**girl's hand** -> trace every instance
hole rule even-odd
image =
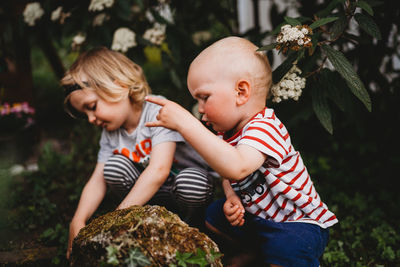
[[[144,126],[151,127],[157,127],[162,126],[174,130],[179,131],[179,126],[184,124],[192,119],[196,119],[191,115],[191,113],[175,102],[160,98],[151,96],[146,96],[145,100],[152,103],[162,106],[157,116],[157,121],[151,122],[147,122]]]
[[[69,260],[72,249],[72,244],[74,239],[78,234],[81,228],[85,227],[85,223],[80,221],[76,221],[72,220],[70,224],[69,235],[68,246],[66,256],[67,260],[68,258]]]
[[[240,199],[237,195],[233,195],[226,200],[224,204],[223,209],[226,219],[229,221],[232,226],[242,226],[244,223],[244,215],[245,211]]]

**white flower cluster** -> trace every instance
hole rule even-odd
[[[147,29],[143,36],[143,38],[149,41],[153,44],[157,45],[161,45],[164,40],[165,40],[166,36],[165,31],[166,33],[166,25],[162,25],[158,23],[155,23],[153,27],[154,28]]]
[[[312,45],[311,39],[311,35],[313,34],[312,30],[309,26],[305,25],[297,25],[295,26],[285,25],[281,27],[281,31],[278,35],[276,39],[277,42],[276,49],[281,51],[285,54],[289,49],[297,51],[303,48],[310,48]]]
[[[90,5],[89,4],[88,10],[93,12],[98,11],[102,11],[105,7],[109,8],[113,6],[114,2],[114,0],[91,0]]]
[[[44,15],[44,11],[41,6],[39,2],[34,2],[32,3],[28,3],[25,7],[24,11],[23,12],[24,20],[29,26],[33,26],[35,25],[35,21],[40,18]]]
[[[159,5],[155,6],[154,9],[158,14],[158,15],[164,19],[169,23],[173,24],[174,23],[174,19],[173,16],[174,16],[173,12],[170,7],[169,4],[165,3],[159,2]],[[147,10],[146,13],[146,17],[148,20],[148,21],[152,23],[155,22],[155,19],[153,15],[150,10]]]
[[[51,20],[54,21],[58,20],[61,16],[62,10],[62,6],[60,6],[52,12],[51,16]]]
[[[71,13],[64,13],[62,9],[63,9],[62,6],[59,6],[58,8],[54,10],[51,14],[51,20],[54,21],[59,21],[61,25],[62,24],[64,23],[65,19],[71,15]]]
[[[104,22],[108,20],[109,18],[109,17],[106,13],[102,12],[104,13],[101,13],[95,16],[93,20],[92,24],[95,28],[97,26],[102,26]]]
[[[271,87],[271,91],[273,96],[272,101],[279,104],[282,100],[286,100],[290,98],[297,101],[301,95],[302,91],[305,87],[306,79],[299,76],[301,74],[301,70],[295,65],[284,75],[280,82],[276,84]]]
[[[302,46],[309,43],[312,39],[308,36],[306,35],[310,34],[310,30],[303,26],[297,26],[285,25],[281,27],[281,31],[276,40],[279,43],[293,42],[297,42],[298,45]]]
[[[73,50],[77,50],[84,42],[86,40],[86,36],[81,33],[78,34],[74,37],[71,45]]]
[[[209,41],[212,37],[212,36],[211,32],[207,31],[199,31],[192,34],[192,40],[196,45],[200,45],[205,42]]]
[[[128,28],[124,27],[122,27],[115,31],[112,44],[111,49],[116,51],[120,51],[124,53],[128,51],[128,49],[137,45],[136,40],[135,41],[136,34]]]

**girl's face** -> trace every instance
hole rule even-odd
[[[104,128],[108,131],[112,131],[122,127],[128,130],[131,119],[133,115],[132,110],[132,105],[128,97],[117,102],[110,102],[103,99],[92,89],[88,88],[77,90],[71,93],[69,101],[73,108],[87,115],[88,121],[92,124]]]

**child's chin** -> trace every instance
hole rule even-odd
[[[109,131],[114,131],[115,130],[114,127],[113,127],[109,125],[104,125],[106,126],[102,127],[104,130]]]
[[[217,126],[213,125],[210,127],[216,132],[224,132],[224,130]]]

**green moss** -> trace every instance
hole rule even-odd
[[[196,253],[197,249],[203,250],[209,259],[212,251],[219,252],[217,245],[206,235],[195,228],[190,227],[185,223],[175,214],[162,207],[146,205],[147,206],[133,206],[126,209],[113,211],[97,218],[81,230],[73,244],[72,259],[72,266],[97,266],[102,261],[106,262],[106,248],[110,246],[118,248],[118,257],[123,261],[129,253],[129,249],[137,248],[151,261],[151,265],[159,265],[164,266],[172,263],[176,263],[176,253]],[[220,260],[216,260],[211,266],[222,266]]]

